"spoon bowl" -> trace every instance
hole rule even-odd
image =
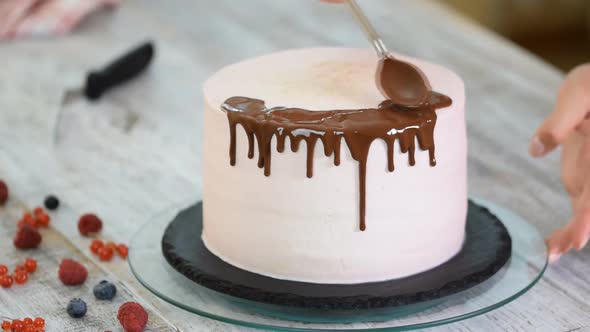
[[[417,67],[407,62],[394,58],[388,51],[381,38],[360,7],[355,0],[346,0],[354,16],[362,28],[378,55],[380,60],[376,72],[376,84],[381,93],[394,104],[400,105],[406,107],[418,107],[423,104],[427,100],[431,87],[424,73]]]
[[[428,98],[428,95],[431,88],[425,74],[417,67],[407,62],[399,60],[389,55],[386,57],[381,57],[378,64],[376,72],[376,84],[380,92],[394,103],[406,107],[417,107],[425,103]]]

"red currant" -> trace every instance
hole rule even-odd
[[[11,326],[12,330],[15,331],[22,331],[23,328],[24,330],[24,326],[22,322],[23,321],[18,320],[13,320]]]
[[[23,216],[23,218],[24,222],[31,225],[35,225],[36,223],[35,219],[31,213],[29,212],[25,212]]]
[[[113,249],[114,250],[115,250],[117,246],[116,243],[115,243],[112,241],[108,241],[106,244],[106,246]]]
[[[5,265],[0,265],[0,276],[4,275],[8,273],[8,267]]]
[[[5,275],[0,277],[0,286],[4,288],[10,288],[12,285],[14,281],[12,276],[8,275]]]
[[[27,317],[22,320],[22,321],[25,326],[30,325],[34,324],[33,323],[33,319],[32,319],[28,317]]]
[[[117,247],[117,252],[121,258],[122,257],[123,259],[127,258],[128,254],[128,247],[124,244],[119,244]]]
[[[107,246],[100,249],[98,252],[99,257],[101,261],[109,261],[112,259],[114,252],[114,250],[110,247]]]
[[[41,214],[45,212],[44,211],[42,207],[36,207],[35,209],[34,207],[33,214],[36,216]]]
[[[104,243],[100,240],[93,240],[91,243],[90,248],[91,252],[95,253],[93,254],[98,254],[99,250],[104,247]]]
[[[36,216],[36,219],[39,225],[43,227],[48,227],[50,223],[50,219],[49,215],[44,212]]]
[[[26,269],[24,265],[17,265],[15,268],[14,272],[16,273],[21,272],[26,272]]]
[[[28,280],[28,276],[26,272],[17,272],[14,278],[15,282],[20,285],[25,284]]]
[[[43,318],[39,317],[36,317],[34,321],[34,326],[38,328],[41,328],[45,327],[45,320]]]
[[[24,266],[27,272],[31,273],[35,272],[37,268],[37,264],[36,260],[31,258],[27,258],[25,261]]]
[[[23,331],[24,332],[35,332],[36,328],[32,324],[30,325],[26,325]]]
[[[9,321],[3,321],[1,325],[0,325],[3,330],[6,331],[10,331],[11,327],[11,322]]]

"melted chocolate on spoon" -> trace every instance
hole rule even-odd
[[[391,101],[395,104],[401,105],[407,107],[417,107],[426,102],[429,97],[431,89],[428,80],[422,71],[417,67],[407,62],[388,56],[388,57],[380,59],[376,73],[376,84],[383,96]]]
[[[288,136],[291,151],[297,152],[301,142],[305,140],[307,151],[307,178],[313,177],[313,165],[314,149],[319,139],[323,144],[325,156],[334,156],[334,162],[336,166],[340,164],[341,142],[343,137],[353,158],[359,162],[360,220],[360,230],[365,231],[366,181],[366,167],[369,150],[372,142],[377,139],[382,139],[387,143],[388,171],[394,172],[394,141],[398,140],[403,153],[408,153],[410,166],[415,164],[414,154],[416,137],[420,149],[429,151],[431,167],[436,164],[435,154],[434,131],[437,117],[435,110],[449,106],[452,102],[448,96],[430,91],[427,100],[417,107],[408,108],[386,101],[376,108],[364,109],[321,111],[313,111],[296,108],[275,107],[269,109],[262,100],[240,97],[231,97],[221,107],[227,114],[230,130],[230,165],[236,165],[236,128],[239,123],[244,129],[248,138],[248,156],[251,160],[254,156],[254,145],[256,141],[258,153],[258,167],[263,168],[266,176],[271,175],[271,141],[274,136],[277,140],[277,151],[282,153],[285,149],[286,140]]]

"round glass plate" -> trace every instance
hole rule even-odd
[[[163,256],[160,244],[163,233],[168,224],[182,208],[170,209],[156,216],[145,225],[133,238],[129,258],[129,264],[135,276],[145,287],[164,300],[183,309],[199,315],[231,324],[277,331],[405,331],[433,327],[455,322],[486,313],[511,302],[530,289],[542,276],[547,265],[547,251],[543,238],[536,228],[511,211],[488,201],[473,199],[477,203],[487,207],[504,223],[512,238],[512,258],[492,278],[470,289],[436,300],[401,307],[342,311],[293,308],[254,302],[233,297],[210,290],[191,281],[170,267]]]

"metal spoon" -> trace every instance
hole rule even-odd
[[[379,61],[376,73],[376,84],[378,88],[383,95],[394,103],[407,107],[417,107],[423,104],[427,99],[431,89],[428,80],[422,71],[415,66],[407,62],[394,58],[387,49],[381,38],[372,25],[356,1],[357,0],[346,0],[352,11],[356,19],[363,29],[379,57]]]

